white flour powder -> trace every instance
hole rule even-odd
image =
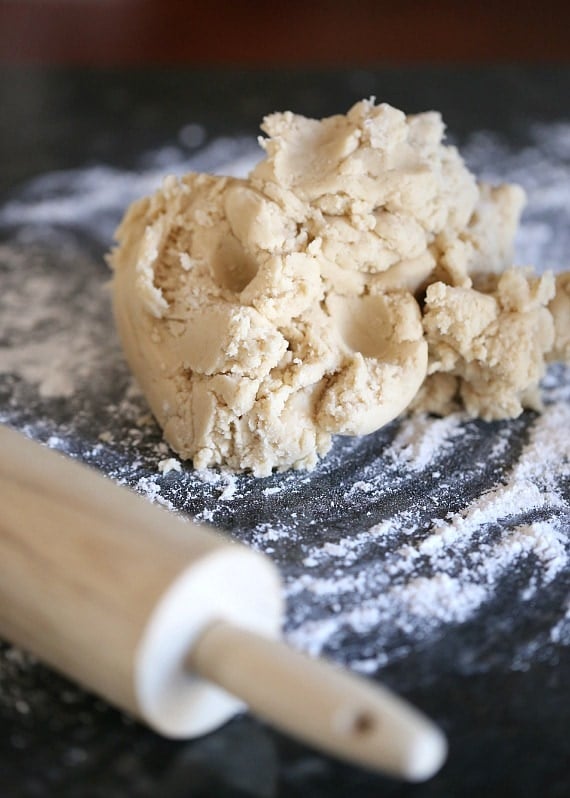
[[[197,518],[238,529],[231,521],[256,490],[256,501],[283,509],[279,518],[263,519],[241,537],[282,562],[292,546],[299,554],[297,564],[283,569],[290,608],[286,633],[296,645],[316,653],[341,647],[344,631],[374,642],[344,656],[354,667],[371,671],[405,654],[411,645],[439,634],[448,625],[466,622],[496,597],[514,568],[523,575],[515,590],[521,607],[567,571],[570,533],[570,382],[568,370],[554,368],[545,382],[546,411],[538,419],[486,427],[457,414],[440,420],[417,415],[387,432],[380,452],[370,456],[352,478],[340,477],[332,496],[316,496],[334,518],[335,502],[342,516],[356,519],[349,535],[346,524],[320,528],[315,520],[304,521],[287,502],[305,488],[318,493],[321,476],[329,475],[347,459],[356,462],[366,449],[367,441],[341,442],[312,475],[286,473],[253,486],[252,477],[221,472],[194,472],[174,459],[161,441],[139,393],[129,379],[111,326],[104,270],[84,242],[85,234],[101,248],[109,246],[112,230],[128,201],[155,188],[165,171],[180,173],[192,168],[244,174],[258,156],[251,141],[219,139],[190,161],[175,149],[146,158],[148,168],[136,174],[103,167],[42,176],[0,209],[0,229],[18,228],[0,249],[2,335],[0,339],[0,373],[7,398],[0,411],[0,419],[63,451],[97,464],[104,453],[109,475],[170,508],[189,511]],[[533,128],[533,145],[515,152],[493,135],[476,133],[462,150],[471,168],[483,177],[521,182],[529,192],[529,204],[518,241],[518,261],[544,268],[562,268],[570,246],[570,124]],[[422,486],[417,498],[374,519],[373,508],[407,486]],[[570,608],[570,604],[554,619],[546,637],[551,644],[570,645]],[[461,449],[468,458],[471,437],[487,441],[467,473],[452,471],[454,451]],[[50,401],[70,408],[67,421],[53,422]],[[114,394],[97,404],[98,384],[113,386]],[[505,456],[516,449],[513,466],[500,468]],[[104,424],[120,420],[121,439]],[[61,281],[52,267],[55,260],[67,277]],[[524,667],[520,652],[512,659],[511,667]],[[491,465],[495,470],[485,484],[481,477]],[[401,645],[394,647],[394,635],[401,635]],[[24,412],[29,402],[35,413]]]

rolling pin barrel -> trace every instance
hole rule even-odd
[[[167,737],[194,737],[216,728],[243,706],[242,700],[269,722],[341,757],[412,780],[428,779],[441,765],[446,753],[446,739],[426,717],[387,691],[321,661],[310,660],[278,641],[283,609],[278,574],[269,559],[208,530],[151,505],[98,474],[0,426],[0,636],[32,652],[58,670],[136,716]]]
[[[270,561],[237,543],[148,503],[118,487],[108,479],[34,444],[16,433],[0,427],[0,636],[26,649],[61,672],[148,723],[154,729],[171,737],[191,737],[213,729],[237,711],[242,703],[222,689],[188,671],[185,661],[195,641],[212,622],[222,620],[273,638],[279,635],[282,612],[279,578]]]

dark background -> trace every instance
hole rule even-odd
[[[528,61],[568,61],[570,54],[570,3],[550,0],[539,3],[513,0],[481,0],[471,3],[451,0],[283,0],[274,3],[267,0],[21,0],[0,0],[0,63],[99,65],[169,64],[274,66],[295,65],[332,66],[362,64],[426,62],[437,63],[474,63]]]

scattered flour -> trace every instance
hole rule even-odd
[[[153,191],[167,168],[176,173],[197,169],[244,175],[258,156],[252,141],[228,140],[215,141],[190,160],[177,150],[156,154],[139,173],[99,167],[40,177],[0,208],[0,228],[11,236],[0,246],[1,316],[0,356],[1,420],[58,449],[99,466],[119,483],[129,485],[152,501],[223,527],[274,557],[283,571],[289,605],[287,635],[292,642],[307,651],[336,653],[364,672],[373,672],[449,626],[468,622],[493,602],[508,583],[521,608],[567,573],[570,550],[570,376],[562,366],[550,371],[544,383],[546,410],[540,417],[486,427],[457,414],[441,420],[417,415],[381,433],[373,452],[367,439],[340,442],[309,476],[291,473],[263,480],[212,470],[193,472],[171,456],[124,366],[111,326],[105,269],[78,232],[96,242],[97,252],[105,250],[123,209],[135,196]],[[538,269],[563,267],[570,248],[570,125],[532,128],[532,144],[520,151],[510,150],[497,136],[476,133],[461,150],[472,169],[483,177],[523,183],[530,199],[518,240],[519,262],[533,262]],[[552,621],[547,636],[551,644],[570,645],[570,609],[567,604]],[[343,642],[356,634],[368,643],[343,654]],[[203,135],[187,126],[180,137]],[[467,470],[453,464],[456,451]],[[253,519],[244,508],[256,507]]]
[[[424,414],[413,415],[402,428],[393,443],[391,450],[395,458],[414,471],[421,471],[429,465],[435,454],[443,447],[449,448],[453,446],[454,438],[462,434],[462,423],[466,418],[462,413],[455,413],[443,418],[435,419]]]
[[[570,471],[570,403],[548,404],[532,426],[528,440],[512,469],[503,482],[467,504],[460,512],[448,514],[443,520],[435,519],[421,535],[392,549],[387,556],[377,558],[375,577],[378,598],[370,601],[368,580],[360,569],[352,569],[351,574],[335,579],[316,577],[308,572],[288,582],[288,594],[292,598],[306,591],[314,595],[333,597],[342,608],[346,597],[362,596],[363,601],[336,615],[337,629],[347,623],[364,634],[379,627],[400,626],[413,636],[421,636],[438,625],[464,622],[494,597],[502,578],[523,560],[532,560],[532,573],[520,595],[522,602],[531,599],[539,588],[548,585],[568,566],[570,551],[570,519],[568,493],[557,486],[568,483]],[[401,540],[401,531],[414,526],[407,511],[354,536],[311,548],[303,564],[314,567],[321,561],[332,558],[352,566],[372,548],[388,540]],[[402,440],[409,440],[415,452],[421,452],[422,468],[439,458],[448,446],[449,428],[424,418],[405,423],[388,451],[394,458],[402,455]],[[309,623],[292,630],[291,638],[298,645],[317,654],[329,639],[315,634],[315,623]],[[542,512],[549,514],[547,519],[521,523],[515,521]],[[409,466],[414,473],[419,469],[417,456]]]

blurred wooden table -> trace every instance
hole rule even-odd
[[[570,61],[570,3],[548,0],[538,4],[519,0],[485,0],[469,3],[447,0],[400,0],[394,3],[383,0],[292,0],[279,4],[258,0],[121,0],[0,0],[0,64],[132,65],[137,64],[257,65],[361,65],[408,62],[459,63]]]

